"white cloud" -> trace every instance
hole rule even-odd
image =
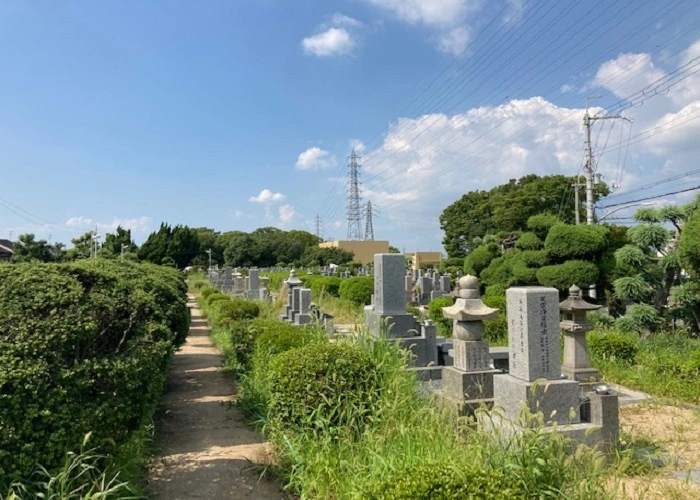
[[[248,201],[255,203],[259,203],[264,204],[283,201],[286,197],[280,193],[275,193],[265,187],[257,196],[250,197]]]
[[[356,46],[356,42],[346,28],[332,27],[326,30],[303,39],[302,44],[303,49],[306,54],[322,57],[346,54],[351,52]]]
[[[365,144],[360,140],[358,139],[351,139],[349,142],[350,148],[355,150],[356,153],[360,154],[364,152],[366,148]]]
[[[348,16],[340,13],[335,13],[332,17],[329,25],[338,27],[342,26],[349,27],[354,27],[356,28],[364,26],[364,23],[358,20]]]
[[[286,225],[292,222],[298,214],[297,213],[292,205],[286,204],[279,207],[278,211],[279,213],[279,217],[280,225]]]
[[[664,72],[657,68],[652,61],[651,55],[643,53],[637,54],[627,53],[619,56],[615,59],[603,63],[598,70],[593,83],[609,90],[618,97],[625,98],[631,95],[664,76]]]
[[[466,50],[470,40],[470,34],[467,28],[463,26],[460,26],[452,29],[442,34],[438,38],[438,47],[441,51],[455,56],[460,54]]]
[[[133,218],[122,218],[114,217],[111,222],[98,222],[90,218],[84,216],[70,217],[65,224],[66,226],[87,231],[97,226],[98,231],[107,232],[114,232],[119,225],[124,229],[128,229],[134,232],[146,232],[150,229],[151,221],[150,217],[144,216]]]
[[[324,150],[317,147],[312,147],[299,154],[295,167],[299,170],[309,170],[314,171],[328,169],[335,167],[337,165],[337,161],[334,155]]]
[[[421,23],[431,26],[446,27],[450,27],[454,25],[456,20],[463,20],[471,9],[476,6],[477,2],[473,2],[466,0],[366,0],[370,3],[388,11],[401,20],[414,24]]]

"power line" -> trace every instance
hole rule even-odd
[[[682,193],[700,189],[700,185],[692,187],[675,191],[653,196],[618,203],[601,206],[598,208],[608,208],[630,204],[638,202],[656,199],[668,196]]]

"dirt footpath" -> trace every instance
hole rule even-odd
[[[149,490],[153,497],[165,500],[197,498],[208,499],[279,499],[288,498],[280,489],[280,485],[269,477],[260,478],[260,465],[269,462],[264,438],[246,425],[240,411],[229,404],[235,397],[235,386],[231,377],[220,370],[222,359],[218,351],[211,343],[207,325],[191,298],[192,322],[187,342],[175,356],[169,377],[165,400],[166,414],[157,424],[156,445],[161,453],[154,458],[149,479]]]

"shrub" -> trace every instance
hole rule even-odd
[[[229,295],[225,294],[218,290],[215,291],[215,292],[208,294],[208,296],[204,298],[204,301],[206,305],[210,305],[214,302],[218,300],[226,300],[231,299]]]
[[[496,257],[498,257],[499,251],[497,245],[493,244],[479,246],[479,247],[470,252],[464,260],[464,272],[468,274],[472,274],[476,276],[480,276],[482,271],[487,268]]]
[[[434,299],[429,303],[428,308],[429,318],[434,321],[439,335],[447,337],[452,337],[452,328],[453,320],[444,317],[442,311],[442,307],[448,307],[452,305],[453,301],[451,297],[439,297]]]
[[[241,320],[256,318],[259,314],[259,307],[257,303],[241,299],[233,299],[226,301],[219,301],[212,304],[212,308],[216,309],[217,315],[217,322],[222,323],[229,323]]]
[[[543,247],[543,243],[541,239],[533,232],[527,232],[522,234],[516,242],[516,248],[522,250],[538,250]]]
[[[593,330],[587,336],[587,342],[592,356],[601,359],[615,359],[622,362],[633,363],[638,350],[639,341],[637,337],[631,334],[612,330]]]
[[[512,272],[513,276],[511,282],[512,285],[534,285],[538,283],[537,277],[537,273],[538,269],[527,267],[523,262],[518,262],[513,265]]]
[[[522,497],[522,493],[518,492],[513,485],[508,485],[505,477],[500,471],[492,470],[487,471],[483,469],[474,467],[457,467],[453,465],[427,462],[414,467],[400,471],[387,477],[368,494],[367,498],[374,500],[451,500],[455,499],[494,500],[503,500]]]
[[[270,393],[269,417],[282,427],[295,427],[310,430],[328,431],[339,426],[349,426],[360,434],[372,411],[373,405],[379,395],[379,382],[376,369],[368,352],[356,346],[336,343],[310,344],[281,354],[272,359],[269,367]]]
[[[688,269],[689,273],[695,277],[700,279],[700,212],[695,212],[688,220],[683,228],[679,242],[679,252]]]
[[[508,329],[506,313],[506,304],[505,289],[498,286],[491,286],[486,288],[486,292],[482,298],[484,304],[490,307],[498,308],[500,312],[496,319],[484,321],[484,339],[494,344],[507,345],[508,333]]]
[[[186,284],[177,271],[158,266],[115,261],[97,260],[66,265],[26,264],[0,266],[0,429],[0,490],[5,480],[25,476],[39,462],[50,471],[64,462],[66,450],[76,449],[90,430],[103,453],[113,451],[114,445],[125,443],[131,433],[150,419],[164,387],[167,368],[176,343],[184,339],[189,318],[186,302]]]
[[[545,266],[548,262],[547,260],[546,251],[542,250],[526,250],[518,253],[518,260],[522,261],[526,265],[529,267],[535,267],[537,268]]]
[[[535,215],[528,218],[527,223],[527,228],[535,234],[539,238],[542,240],[546,238],[551,227],[560,222],[556,216],[544,214],[539,215]]]
[[[607,314],[599,312],[593,311],[588,313],[587,320],[597,328],[604,329],[612,329],[615,324],[615,318]]]
[[[215,294],[219,294],[221,293],[217,288],[210,286],[201,290],[201,295],[203,299],[207,299],[210,295]]]
[[[340,297],[351,301],[360,305],[367,305],[371,303],[371,297],[374,291],[374,282],[372,277],[361,276],[363,277],[353,277],[342,280],[339,289],[339,293]]]
[[[570,225],[562,223],[558,223],[551,227],[545,241],[545,249],[549,258],[559,262],[575,259],[592,258],[602,253],[605,248],[607,243],[606,236],[609,230],[605,226],[591,225]]]
[[[566,291],[574,284],[582,288],[584,288],[596,283],[599,275],[599,271],[596,265],[590,262],[573,260],[561,264],[546,266],[541,268],[537,271],[536,276],[541,285],[554,287],[562,291]]]
[[[605,293],[607,305],[608,314],[613,318],[617,318],[624,315],[626,311],[626,306],[625,301],[612,291],[606,290]]]
[[[651,332],[655,332],[663,326],[664,321],[653,306],[642,304],[635,304],[630,307],[626,315],[619,318],[616,322],[617,327],[624,331],[640,333]]]
[[[337,277],[320,277],[312,282],[311,288],[313,295],[320,298],[322,293],[334,297],[339,297],[340,292],[341,278]]]

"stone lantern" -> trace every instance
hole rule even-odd
[[[490,308],[483,303],[480,297],[478,279],[470,274],[460,278],[453,294],[457,299],[452,306],[442,308],[443,316],[453,320],[454,366],[444,366],[442,376],[442,393],[443,399],[455,405],[459,414],[470,414],[482,404],[489,406],[493,403],[493,376],[501,371],[491,368],[488,342],[482,340],[484,329],[483,320],[494,319],[499,315],[498,309]]]
[[[600,372],[591,366],[586,338],[586,333],[592,329],[593,325],[587,321],[587,312],[597,310],[602,306],[586,302],[582,297],[582,290],[574,284],[569,290],[569,297],[560,304],[560,310],[563,316],[560,326],[565,335],[564,346],[564,359],[561,367],[562,373],[570,379],[580,382],[582,389],[586,391],[591,391],[593,386],[600,380]]]
[[[284,282],[283,292],[287,295],[287,301],[284,308],[284,312],[280,315],[283,321],[292,322],[294,321],[294,312],[298,310],[298,291],[296,292],[297,300],[294,300],[295,294],[295,289],[299,289],[303,282],[296,275],[296,271],[292,269],[288,278]]]

